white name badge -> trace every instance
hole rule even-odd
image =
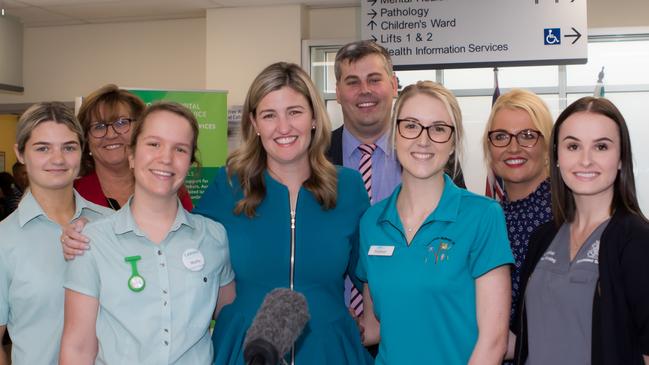
[[[373,245],[369,247],[368,255],[371,256],[392,256],[395,248],[394,246]]]
[[[182,257],[182,261],[184,266],[191,271],[199,271],[203,268],[205,264],[205,260],[203,254],[197,249],[192,248],[184,251]]]

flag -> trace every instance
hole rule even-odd
[[[494,90],[492,98],[492,106],[494,105],[500,95],[499,85],[498,80],[498,68],[496,67],[493,69],[494,73]]]
[[[596,97],[604,97],[605,95],[605,89],[603,81],[604,75],[604,67],[602,67],[602,68],[598,74],[598,79],[595,88],[593,96]]]
[[[488,169],[486,181],[485,195],[494,199],[500,202],[504,197],[504,182],[501,177],[497,177],[492,169]],[[492,106],[494,105],[500,95],[498,80],[498,69],[496,66],[494,69],[494,90],[492,100]]]

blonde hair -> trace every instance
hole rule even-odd
[[[296,64],[283,62],[279,62],[266,67],[255,79],[249,89],[243,106],[241,126],[241,145],[227,158],[226,165],[229,178],[236,174],[243,192],[243,197],[236,205],[234,210],[235,214],[243,213],[249,217],[253,217],[258,206],[265,197],[266,191],[263,178],[263,174],[267,167],[267,155],[255,131],[251,118],[256,115],[258,105],[265,96],[284,87],[288,87],[301,94],[307,99],[312,110],[315,127],[311,133],[312,138],[308,150],[308,155],[311,171],[310,177],[304,182],[304,187],[312,193],[323,208],[328,209],[335,207],[337,195],[337,174],[336,169],[330,161],[324,155],[330,144],[331,124],[324,103],[308,75]]]
[[[452,178],[455,179],[459,172],[459,161],[461,161],[463,155],[462,142],[464,134],[463,128],[461,111],[457,100],[453,93],[442,85],[436,82],[430,81],[418,81],[417,83],[409,85],[402,90],[394,106],[391,131],[391,143],[394,147],[397,130],[397,123],[396,121],[404,103],[413,96],[420,94],[426,95],[432,97],[441,101],[445,107],[451,119],[452,126],[454,127],[453,138],[454,150],[449,158],[452,158],[453,164],[453,174]]]
[[[21,116],[18,122],[16,132],[16,139],[17,149],[19,153],[23,154],[25,150],[26,144],[30,137],[34,129],[42,123],[52,121],[56,123],[65,125],[73,132],[77,135],[80,146],[82,149],[85,143],[84,134],[80,125],[71,108],[60,102],[41,102],[31,105]]]
[[[485,127],[483,138],[483,150],[485,161],[489,167],[492,162],[488,134],[493,126],[495,116],[498,111],[502,109],[523,110],[528,114],[535,128],[540,131],[543,138],[542,142],[547,152],[549,146],[551,133],[553,125],[553,120],[550,112],[544,101],[534,93],[523,89],[512,89],[511,91],[500,96],[492,108],[489,118]]]

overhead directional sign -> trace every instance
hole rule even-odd
[[[526,65],[568,64],[587,63],[587,9],[586,0],[362,0],[361,10],[362,38],[375,40],[389,50],[396,70],[432,68],[448,68]]]

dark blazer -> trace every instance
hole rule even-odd
[[[331,142],[328,150],[326,153],[327,156],[333,164],[343,166],[343,142],[342,144],[343,127],[341,126],[332,132],[331,137]]]
[[[330,146],[326,154],[332,163],[336,165],[343,165],[343,127],[341,126],[332,132]],[[459,187],[467,189],[466,187],[461,167],[458,162],[458,171],[457,175],[453,180],[455,184]],[[445,168],[445,173],[452,177],[453,177],[453,164],[450,160]]]
[[[642,354],[649,354],[649,223],[638,216],[618,209],[601,235],[599,254],[599,279],[593,300],[592,338],[591,359],[592,365],[639,365],[644,364]],[[511,329],[516,335],[515,364],[524,364],[528,354],[527,320],[524,295],[528,280],[538,262],[558,232],[558,228],[554,222],[548,222],[533,233],[529,243],[529,250],[521,271],[521,298],[518,303]]]

